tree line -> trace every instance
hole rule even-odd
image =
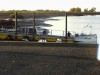
[[[60,16],[65,15],[65,12],[67,11],[53,10],[44,10],[40,9],[42,10],[34,10],[36,11],[32,10],[14,10],[4,11],[6,10],[0,11],[0,18],[3,18],[1,17],[6,16],[8,18],[15,18],[15,12],[18,12],[17,17],[17,18],[21,19],[27,17],[25,16],[32,17],[33,15],[29,13],[31,13],[35,12],[35,16],[38,17],[46,17],[51,16],[49,17],[54,16]],[[96,8],[94,7],[90,9],[86,8],[82,11],[82,9],[78,7],[76,8],[72,8],[68,11],[67,12],[77,13],[82,12],[96,12]],[[9,20],[0,20],[0,27],[2,27],[2,25],[6,27],[8,26],[11,27],[13,26],[15,22],[11,19]],[[76,16],[81,16],[81,14],[80,14]],[[75,15],[75,14],[74,13],[74,15]]]
[[[83,10],[79,7],[75,7],[77,8],[74,7],[72,9],[71,7],[68,11],[60,10],[45,10],[41,9],[37,10],[11,10],[5,11],[7,10],[1,10],[0,13],[6,13],[4,12],[10,13],[14,13],[16,11],[20,13],[33,13],[31,12],[40,13],[56,13],[69,12],[96,12],[96,8],[94,7],[93,7],[90,9],[86,8],[82,11]]]
[[[86,8],[82,11],[81,8],[77,7],[78,8],[72,8],[68,11],[71,12],[77,13],[81,12],[92,12],[90,13],[95,12],[96,12],[96,8],[94,7],[93,7],[90,9]]]
[[[59,10],[41,10],[43,9],[37,10],[11,10],[5,11],[7,10],[1,10],[0,12],[0,16],[1,18],[5,16],[5,17],[14,18],[15,16],[15,12],[18,12],[18,18],[32,17],[32,13],[36,12],[35,13],[36,17],[46,17],[51,16],[49,17],[54,16],[64,16],[65,14],[65,12],[80,13],[79,12],[96,12],[96,8],[94,7],[93,7],[90,9],[86,8],[82,11],[82,9],[78,7],[74,8],[70,8],[70,10],[69,11],[65,11],[61,10],[63,11]],[[30,15],[30,13],[31,13],[31,14]]]

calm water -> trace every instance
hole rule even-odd
[[[79,17],[75,16],[68,16],[68,31],[73,31],[77,33],[82,33],[82,31],[83,29],[83,32],[89,34],[89,33],[98,34],[96,35],[100,36],[100,16],[77,16]],[[49,18],[50,20],[45,21],[45,23],[53,25],[53,26],[47,28],[53,30],[52,33],[53,34],[59,35],[63,35],[63,31],[65,31],[65,16],[58,16],[60,17],[55,17]],[[88,25],[88,27],[84,28],[84,27]],[[55,19],[57,20],[54,20]]]
[[[100,16],[98,15],[96,16],[77,16],[79,17],[75,16],[68,16],[68,31],[75,31],[77,33],[82,33],[82,31],[85,33],[89,34],[90,33],[97,34],[98,40],[99,45],[97,49],[98,49],[97,52],[97,59],[100,60]],[[53,25],[53,26],[47,28],[53,30],[55,30],[51,32],[53,33],[51,34],[56,35],[54,34],[59,35],[66,35],[61,31],[65,31],[65,16],[61,16],[57,17],[54,17],[50,18],[51,20],[45,21],[45,23]],[[57,20],[52,20],[53,19],[59,19]],[[87,26],[88,24],[88,27],[85,28],[85,26]]]

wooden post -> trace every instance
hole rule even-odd
[[[33,38],[34,38],[36,33],[35,26],[35,11],[33,14]]]
[[[51,36],[52,34],[52,29],[51,31]]]
[[[65,37],[67,40],[67,12],[65,12]]]
[[[17,35],[17,12],[15,12],[15,35]]]

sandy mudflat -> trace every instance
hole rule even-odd
[[[78,46],[70,47],[63,47],[65,46],[58,47],[52,46],[54,47],[46,46],[0,46],[0,75],[100,75],[100,63],[96,58],[96,48],[92,47],[76,47]]]
[[[3,75],[99,75],[100,73],[100,64],[96,59],[92,59],[77,57],[62,56],[52,55],[42,55],[31,53],[11,53],[13,52],[8,53],[4,52],[0,52],[0,74]]]

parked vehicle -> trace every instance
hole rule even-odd
[[[20,27],[17,29],[17,33],[27,35],[32,35],[33,33],[33,27],[31,26],[28,27],[28,26],[23,27],[25,26],[21,27]],[[35,34],[40,35],[48,35],[49,31],[48,29],[42,27],[36,26],[35,27],[35,31],[34,29],[35,33]],[[15,32],[15,29],[9,29],[6,31],[11,32]]]

